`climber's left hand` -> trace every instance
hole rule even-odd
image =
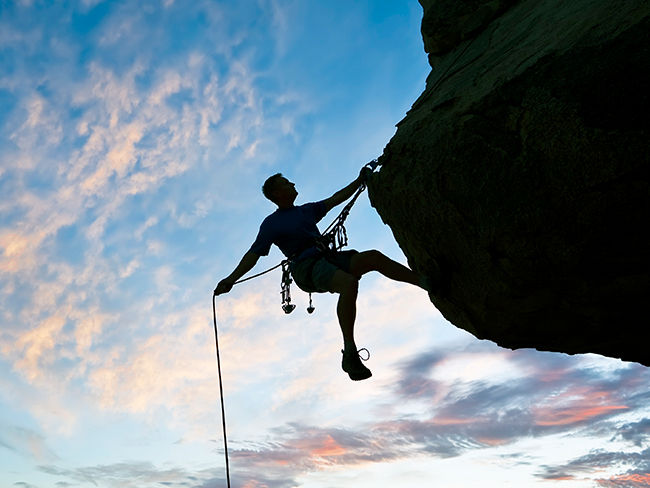
[[[364,166],[361,170],[359,174],[359,179],[361,183],[367,183],[369,179],[371,174],[373,173],[372,169],[366,166]]]

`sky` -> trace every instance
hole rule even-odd
[[[299,204],[324,199],[354,179],[364,164],[377,157],[424,86],[429,70],[419,30],[422,12],[418,2],[280,0],[111,2],[98,0],[44,2],[0,0],[0,487],[213,488],[226,486],[211,301],[215,283],[230,273],[252,242],[262,219],[275,209],[259,192],[265,177],[280,171],[297,184]],[[356,343],[370,350],[371,380],[352,383],[340,368],[342,342],[335,315],[335,295],[314,295],[315,313],[307,314],[308,297],[293,286],[294,313],[283,314],[278,269],[219,297],[217,307],[232,486],[242,488],[493,487],[634,488],[650,486],[650,368],[592,354],[572,356],[525,349],[512,351],[478,339],[446,322],[420,289],[370,274],[361,279]],[[349,216],[347,227],[352,248],[378,250],[405,264],[406,259],[364,193]],[[283,258],[276,248],[256,266],[255,273],[275,265]]]

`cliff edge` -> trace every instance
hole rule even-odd
[[[650,323],[646,302],[649,288],[649,173],[650,1],[635,0],[420,0],[424,11],[422,33],[432,69],[425,90],[402,121],[380,159],[381,168],[369,184],[370,201],[394,235],[415,271],[431,275],[437,261],[451,270],[451,287],[446,297],[431,296],[432,301],[449,321],[477,336],[509,348],[526,347],[573,354],[591,352],[650,365],[650,353],[643,337]]]

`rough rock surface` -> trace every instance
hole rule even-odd
[[[423,36],[432,68],[425,90],[402,122],[380,158],[381,168],[369,185],[371,202],[391,229],[413,268],[431,276],[437,260],[452,271],[449,294],[431,300],[449,321],[479,337],[509,348],[527,347],[573,354],[591,352],[650,365],[650,350],[644,333],[650,329],[649,283],[649,168],[650,2],[645,0],[419,0],[424,9]]]

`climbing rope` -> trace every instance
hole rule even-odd
[[[344,224],[351,209],[360,195],[367,187],[365,180],[357,190],[353,197],[345,206],[334,221],[326,228],[319,241],[320,245],[331,251],[337,251],[348,244],[347,233]],[[225,407],[218,336],[216,305],[216,294],[214,294],[212,303],[216,353],[219,384],[225,462],[227,487],[231,488],[226,426]],[[292,281],[289,267],[290,259],[285,259],[278,264],[259,273],[236,281],[233,285],[248,281],[268,273],[282,266],[281,292],[282,296],[282,309],[287,315],[297,307],[291,303],[290,288]],[[378,161],[374,160],[364,166],[372,172],[378,165]],[[309,306],[307,310],[310,315],[314,311],[311,294],[309,292]]]
[[[229,460],[228,451],[226,427],[225,408],[224,399],[222,378],[220,356],[218,338],[216,306],[216,295],[213,294],[213,299],[212,303],[215,340],[219,386],[221,405],[222,427],[223,433],[224,447],[225,463],[226,471],[227,487],[231,488],[230,479]]]
[[[342,210],[338,216],[322,234],[322,241],[330,251],[338,251],[348,244],[347,232],[344,225],[351,209],[359,196],[366,188],[365,181],[357,190],[355,194]]]

